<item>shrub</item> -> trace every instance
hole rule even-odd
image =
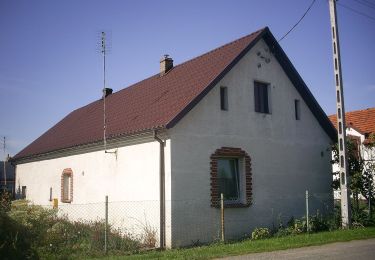
[[[0,192],[0,212],[8,212],[11,208],[11,194],[5,189],[1,189]]]
[[[32,247],[32,238],[31,234],[26,227],[10,218],[6,213],[0,211],[0,253],[1,259],[39,259],[38,255]]]
[[[265,239],[270,237],[270,232],[268,228],[256,228],[252,233],[252,239],[254,240]]]

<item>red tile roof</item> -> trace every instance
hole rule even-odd
[[[345,114],[346,123],[347,127],[353,126],[352,127],[358,130],[363,134],[366,134],[375,133],[375,108],[368,108],[366,109],[348,112],[345,113]],[[332,115],[330,115],[329,118],[334,126],[337,127],[337,121],[336,114]]]
[[[318,104],[297,72],[267,27],[174,67],[164,76],[155,75],[108,96],[106,100],[107,122],[107,133],[108,139],[120,136],[158,128],[171,128],[203,98],[217,83],[255,44],[261,37],[270,45],[271,49],[293,83],[304,99],[327,134],[333,138],[335,131],[324,112]],[[50,152],[98,142],[103,140],[103,100],[101,99],[72,112],[15,156],[15,161],[25,158],[29,158]]]

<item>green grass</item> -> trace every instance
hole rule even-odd
[[[126,256],[127,259],[205,259],[209,259],[219,257],[239,255],[251,253],[267,252],[271,251],[302,247],[307,246],[320,245],[334,242],[347,241],[362,239],[375,238],[375,227],[369,227],[371,228],[366,228],[347,230],[341,230],[329,232],[325,232],[310,234],[306,234],[261,240],[252,241],[248,240],[237,242],[222,244],[221,243],[204,246],[185,249],[177,249],[162,251],[150,251],[146,253],[142,253]],[[123,259],[125,256],[110,256],[105,259]]]

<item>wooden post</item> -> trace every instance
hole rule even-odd
[[[221,241],[224,242],[225,242],[225,226],[224,209],[224,200],[223,193],[221,193]]]
[[[307,232],[311,231],[310,230],[309,223],[309,202],[308,198],[309,198],[308,190],[306,190],[306,194],[305,198],[306,202],[306,224]]]
[[[108,196],[105,196],[105,226],[104,243],[104,249],[106,255],[108,251],[107,245],[108,243]]]

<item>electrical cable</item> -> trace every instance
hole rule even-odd
[[[303,15],[291,29],[283,36],[278,40],[278,42],[282,41],[296,26],[300,23],[307,14],[316,1],[317,0],[313,0],[309,7],[308,8]]]
[[[369,8],[375,9],[375,5],[371,5],[365,2],[362,2],[358,0],[353,0],[360,4]]]
[[[371,16],[356,10],[356,9],[350,7],[340,3],[335,3],[338,5],[351,11],[363,16],[373,20],[375,21],[375,17],[373,17]]]

